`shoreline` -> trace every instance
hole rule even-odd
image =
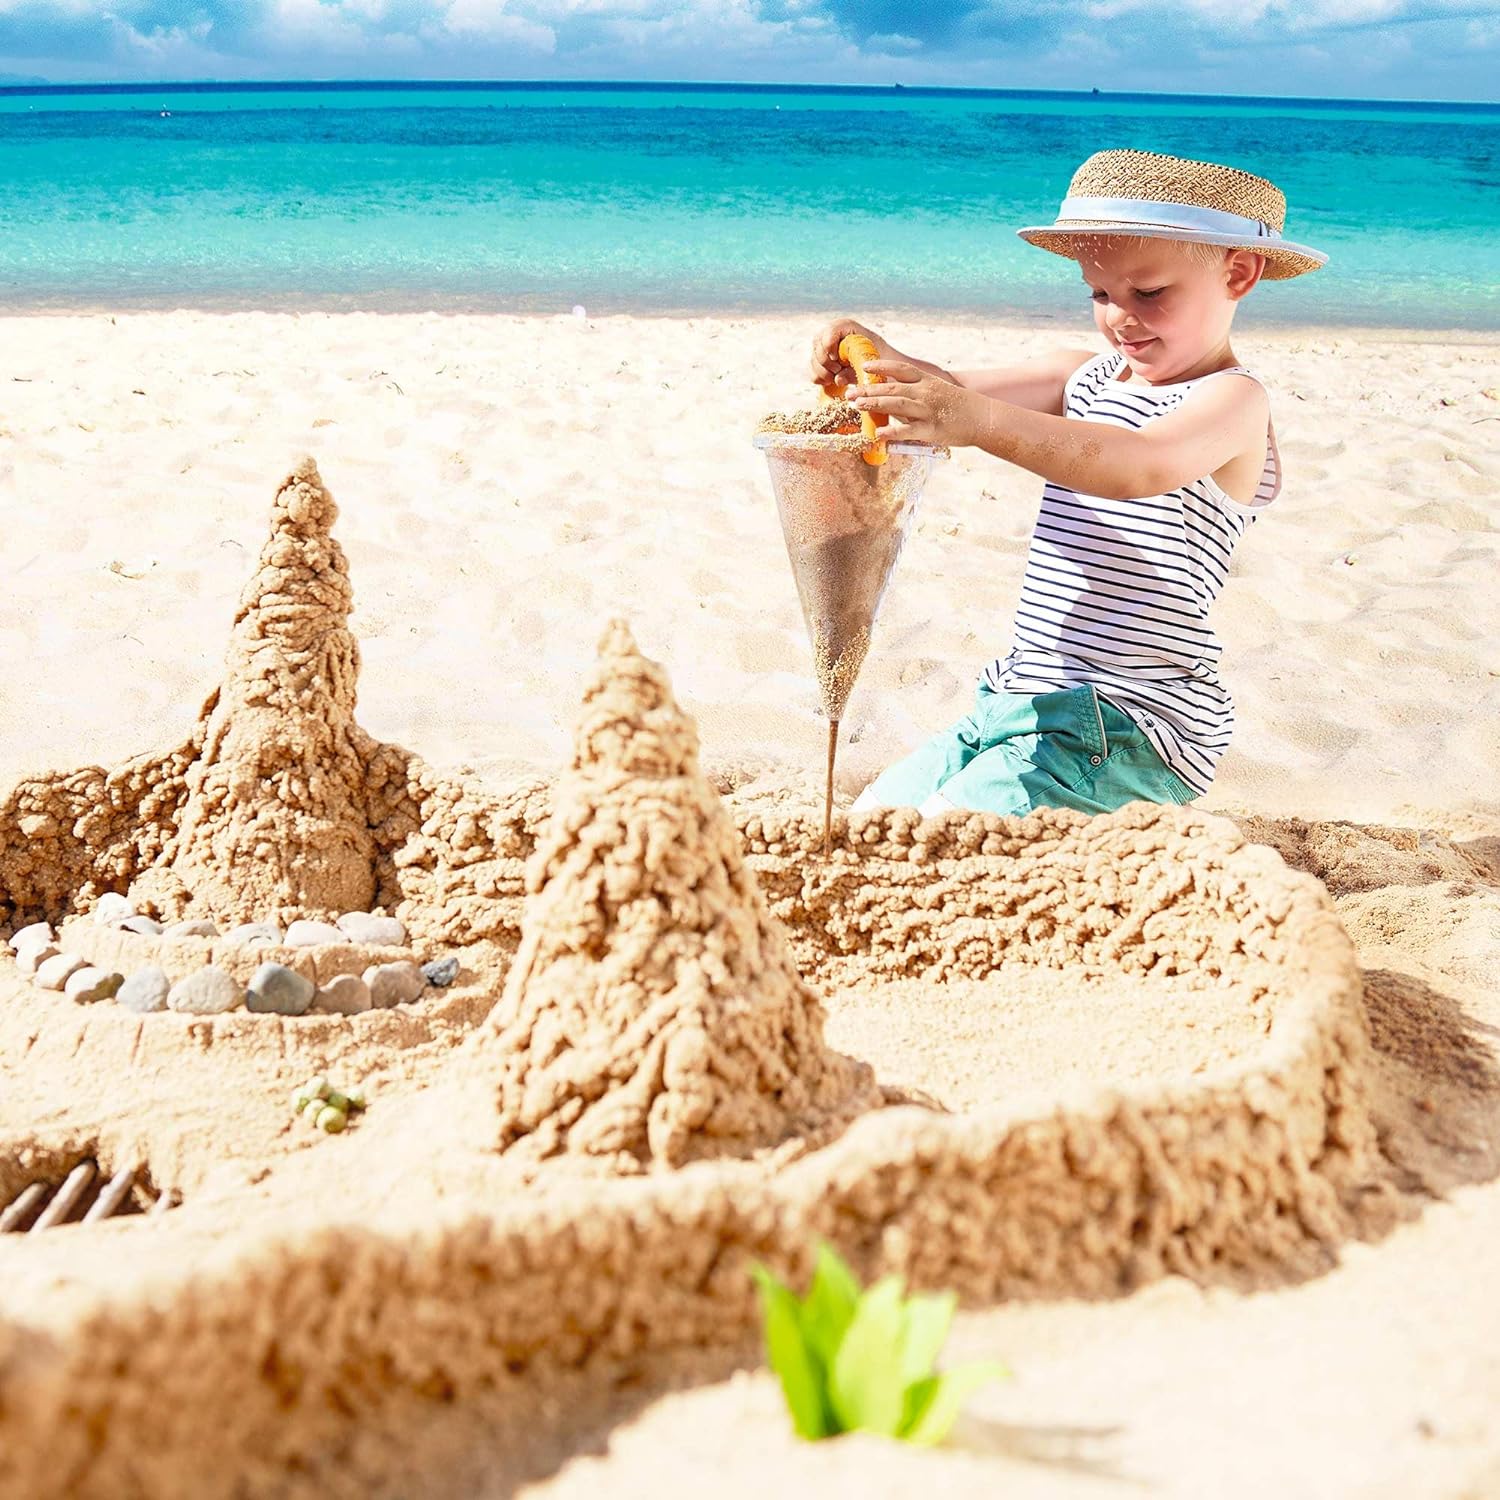
[[[940,307],[911,304],[877,304],[872,312],[848,313],[848,305],[738,306],[720,299],[712,303],[657,306],[646,304],[611,306],[597,312],[585,302],[525,306],[462,302],[367,303],[354,298],[313,296],[301,302],[284,297],[276,301],[130,302],[94,302],[74,304],[35,304],[0,301],[0,319],[198,316],[207,318],[328,316],[333,317],[573,319],[572,306],[585,305],[589,322],[626,319],[644,321],[826,319],[850,314],[863,320],[894,319],[944,326],[978,320],[1030,331],[1075,324],[1087,337],[1095,337],[1086,303],[1050,311],[1008,306]],[[1267,317],[1252,313],[1239,327],[1246,336],[1372,336],[1413,344],[1456,341],[1473,345],[1500,344],[1500,313],[1495,324],[1371,323]]]

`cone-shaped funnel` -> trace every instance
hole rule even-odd
[[[927,445],[891,443],[886,464],[865,464],[857,440],[818,434],[761,433],[753,441],[766,455],[792,570],[810,638],[824,710],[830,721],[840,720],[868,649],[877,613],[934,462],[942,454]]]
[[[162,899],[167,909],[225,921],[331,914],[368,908],[374,894],[375,847],[364,804],[365,774],[354,717],[360,652],[347,623],[353,597],[345,557],[330,531],[338,511],[311,458],[302,460],[282,484],[273,504],[270,534],[235,617],[221,685],[206,708],[195,759],[185,770],[187,796],[163,859],[139,883],[140,892]]]
[[[601,643],[599,665],[585,692],[572,769],[558,783],[551,821],[527,873],[530,896],[504,997],[475,1056],[488,1078],[497,1070],[498,1146],[542,1158],[562,1154],[630,1172],[712,1156],[743,1156],[794,1138],[819,1140],[882,1099],[869,1068],[824,1046],[822,1002],[799,977],[783,934],[745,864],[734,825],[699,767],[695,728],[676,705],[664,669],[641,656],[625,625],[614,622]]]

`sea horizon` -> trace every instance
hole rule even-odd
[[[1260,289],[1246,306],[1244,322],[1489,332],[1500,329],[1500,278],[1491,269],[1500,227],[1500,105],[1477,101],[1392,100],[885,85],[582,80],[248,80],[0,84],[0,309],[11,311],[300,308],[386,310],[720,314],[868,307],[915,313],[1062,318],[1087,313],[1075,270],[1017,240],[1014,228],[1051,219],[1073,169],[1092,150],[1121,144],[1228,162],[1273,178],[1289,196],[1288,238],[1328,252],[1328,269]]]
[[[1275,104],[1308,104],[1323,108],[1383,106],[1410,108],[1429,106],[1443,110],[1500,112],[1500,101],[1435,99],[1430,97],[1330,96],[1283,94],[1231,94],[1189,90],[1047,89],[964,85],[778,82],[722,80],[404,78],[204,79],[0,82],[0,96],[13,95],[150,93],[159,91],[240,93],[324,91],[345,92],[384,92],[417,90],[551,92],[690,92],[883,95],[895,92],[932,96],[1085,99],[1097,97],[1133,102],[1157,100],[1239,103],[1248,106]]]

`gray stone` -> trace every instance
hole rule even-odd
[[[337,920],[337,926],[349,941],[372,946],[404,946],[408,937],[404,926],[398,919],[361,912],[351,912],[341,915]]]
[[[226,1012],[239,1006],[245,999],[245,989],[228,974],[215,966],[207,966],[172,984],[167,999],[167,1006],[173,1011],[196,1015],[212,1015]]]
[[[370,990],[373,1008],[387,1008],[414,1000],[421,994],[425,983],[417,966],[408,960],[386,964],[374,965],[365,970],[363,978]]]
[[[136,908],[127,897],[113,892],[106,892],[99,899],[94,911],[95,922],[101,925],[117,925],[125,919],[136,915]]]
[[[123,929],[140,935],[151,936],[160,936],[163,932],[162,924],[148,917],[142,916],[132,916],[125,919],[118,924]]]
[[[440,988],[445,988],[451,985],[456,978],[460,967],[458,957],[451,956],[440,960],[434,960],[422,965],[420,972],[428,984]]]
[[[16,962],[18,970],[24,975],[35,976],[42,964],[57,956],[60,951],[54,943],[48,943],[38,946],[26,946],[17,955]]]
[[[347,945],[350,940],[338,927],[326,922],[306,920],[292,921],[288,928],[284,940],[287,946],[304,947],[334,945]]]
[[[315,991],[314,983],[291,968],[272,962],[260,964],[250,980],[246,1000],[248,1008],[253,1012],[298,1016],[304,1014],[311,1005]]]
[[[335,977],[319,990],[316,999],[316,1009],[330,1013],[344,1015],[360,1014],[372,1008],[373,1001],[370,989],[363,979],[353,974],[344,974]]]
[[[113,998],[124,982],[121,974],[86,965],[69,976],[64,987],[65,994],[77,1003],[92,1003]]]
[[[168,939],[186,937],[219,937],[218,928],[213,922],[205,919],[185,919],[167,926],[162,935]]]
[[[237,945],[280,944],[282,940],[281,930],[270,922],[247,922],[232,929],[226,934],[224,940],[228,943]]]
[[[56,942],[56,934],[49,922],[43,921],[31,924],[16,931],[9,941],[9,945],[13,953],[19,953],[25,946]]]
[[[41,988],[58,991],[62,990],[68,978],[76,971],[86,966],[86,960],[75,954],[64,952],[58,953],[41,963],[35,972],[35,983]]]
[[[116,994],[116,1002],[137,1013],[149,1013],[165,1010],[171,984],[166,972],[158,966],[151,966],[135,972],[126,979]]]

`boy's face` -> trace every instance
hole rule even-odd
[[[1237,304],[1259,280],[1264,262],[1250,251],[1227,250],[1218,255],[1169,241],[1153,241],[1142,244],[1100,237],[1078,254],[1083,278],[1092,295],[1096,325],[1108,341],[1124,355],[1134,374],[1155,385],[1194,377],[1227,346],[1229,330]]]

